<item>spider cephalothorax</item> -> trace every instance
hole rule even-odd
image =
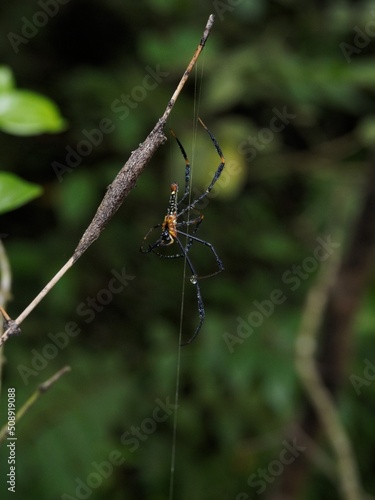
[[[156,225],[150,229],[144,238],[145,241],[151,232],[157,228],[161,229],[160,237],[151,245],[144,249],[142,245],[140,249],[143,253],[153,252],[159,256],[165,258],[185,258],[192,275],[190,279],[191,283],[196,287],[198,305],[199,323],[193,335],[184,345],[192,342],[198,334],[203,324],[205,316],[205,311],[198,280],[203,277],[198,276],[188,254],[191,247],[194,242],[200,243],[208,247],[214,255],[217,263],[218,270],[208,276],[212,276],[224,270],[222,262],[212,244],[195,236],[196,233],[203,219],[202,213],[193,219],[183,220],[181,217],[195,209],[196,205],[209,194],[216,182],[219,178],[225,165],[225,159],[220,147],[215,138],[199,118],[200,122],[209,135],[221,160],[219,165],[209,185],[203,193],[194,200],[190,201],[187,206],[179,211],[180,203],[188,198],[190,187],[190,163],[183,146],[172,130],[171,132],[176,140],[186,163],[185,172],[185,188],[183,196],[178,201],[178,183],[172,183],[167,213],[162,223]],[[161,253],[157,250],[159,247],[170,246],[175,243],[179,246],[179,253],[170,255]],[[180,227],[194,226],[192,233],[182,232]],[[186,236],[186,245],[182,243],[178,235]]]

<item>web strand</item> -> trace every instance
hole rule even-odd
[[[169,500],[173,500],[175,479],[176,452],[177,446],[177,434],[178,420],[179,398],[180,377],[181,365],[181,350],[183,326],[185,295],[187,264],[187,260],[185,255],[183,270],[183,274],[180,315],[177,358],[176,369],[176,380],[174,402],[175,407],[173,422],[172,446],[171,455],[170,479],[169,490]],[[197,65],[195,68],[194,102],[193,113],[193,132],[192,139],[191,168],[189,192],[189,199],[188,206],[191,202],[192,183],[193,177],[195,151],[199,112],[202,89],[203,71],[203,63],[199,79],[198,74]],[[189,224],[187,227],[186,246],[188,244]],[[187,213],[187,220],[190,221],[190,210]]]

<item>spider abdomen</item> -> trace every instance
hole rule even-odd
[[[162,226],[162,233],[161,237],[162,241],[161,241],[163,245],[172,245],[177,235],[177,229],[176,225],[177,223],[177,219],[176,214],[172,214],[170,215],[165,216]]]

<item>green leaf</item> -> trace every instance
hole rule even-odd
[[[25,181],[12,173],[4,172],[0,172],[0,213],[4,213],[19,207],[37,197],[41,195],[42,191],[41,187],[35,184]]]
[[[64,129],[66,125],[65,121],[61,116],[57,107],[51,100],[31,91],[21,90],[10,90],[0,94],[0,129],[6,132],[16,135],[27,135],[58,132]]]
[[[11,70],[6,66],[0,66],[0,93],[7,91],[13,88],[15,84],[13,74]]]

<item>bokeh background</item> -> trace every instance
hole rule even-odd
[[[375,3],[368,1],[248,1],[122,0],[19,1],[2,0],[0,62],[13,70],[18,87],[39,92],[55,101],[68,124],[64,132],[23,137],[0,132],[1,167],[43,187],[40,198],[1,217],[0,229],[13,273],[12,298],[6,309],[15,318],[70,257],[111,181],[134,149],[142,142],[162,113],[198,43],[210,12],[216,15],[215,25],[199,64],[180,97],[168,123],[182,141],[193,164],[193,196],[204,190],[219,162],[213,146],[195,120],[198,112],[218,139],[227,160],[227,169],[203,208],[205,218],[198,235],[213,243],[226,268],[224,273],[201,282],[207,317],[198,339],[181,352],[180,403],[176,431],[175,498],[196,500],[265,498],[330,499],[355,497],[341,496],[336,456],[312,409],[295,367],[295,345],[308,296],[331,259],[357,257],[349,272],[357,286],[339,290],[354,296],[335,313],[346,321],[341,330],[322,317],[320,351],[326,384],[334,394],[338,413],[351,441],[362,487],[368,495],[375,494],[374,467],[375,434],[374,427],[374,274],[372,266],[374,216],[371,192],[374,188],[375,90]],[[18,407],[48,378],[67,364],[73,368],[29,410],[17,426],[17,498],[168,499],[173,437],[173,409],[184,262],[138,253],[142,238],[165,214],[171,181],[183,182],[184,162],[174,141],[169,139],[157,153],[106,230],[22,325],[22,335],[5,344],[2,381],[1,424],[6,422],[6,388],[16,387]],[[68,171],[57,177],[53,164],[67,165],[68,156],[103,119],[111,120],[114,128]],[[198,323],[195,289],[185,278],[183,335],[188,338]],[[73,324],[78,332],[46,362],[38,357],[57,335]],[[191,255],[202,275],[213,271],[216,263],[207,248],[194,244]],[[126,284],[96,311],[89,299],[102,300],[115,272],[126,275]],[[324,261],[311,260],[320,240],[338,244]],[[285,299],[270,312],[254,315],[276,289]],[[8,494],[4,478],[7,453],[3,443],[1,453],[1,496]],[[144,78],[152,73],[157,84],[145,91]],[[48,23],[33,30],[43,17],[36,13],[49,10]],[[366,253],[358,243],[357,228],[363,228]],[[10,32],[25,37],[16,47],[9,40]],[[131,97],[129,104],[119,103],[123,95]]]

